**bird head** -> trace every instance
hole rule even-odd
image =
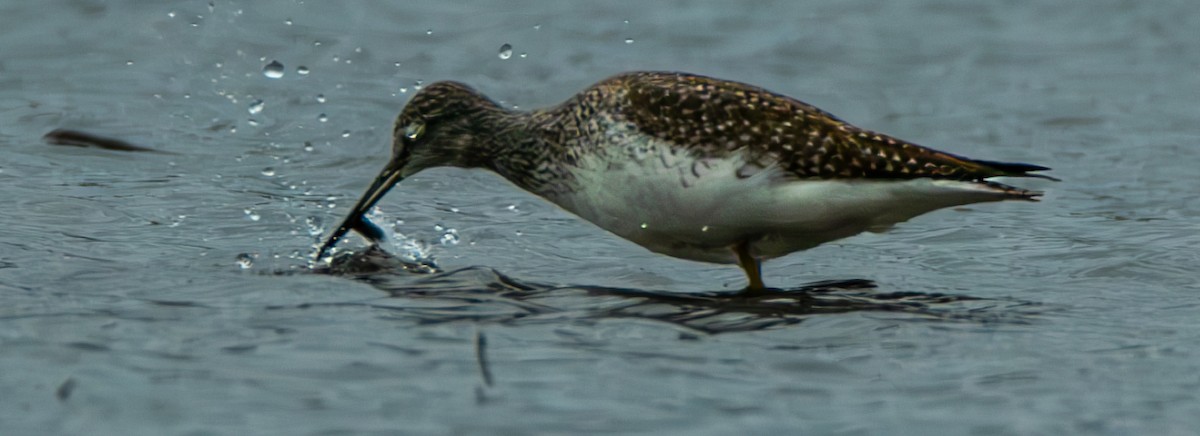
[[[397,118],[393,130],[392,154],[390,160],[352,209],[341,225],[330,236],[317,253],[318,260],[350,230],[354,230],[374,243],[383,239],[383,232],[363,216],[394,186],[402,180],[430,167],[445,166],[474,167],[487,157],[473,146],[479,139],[479,132],[487,125],[480,120],[490,114],[503,113],[499,106],[467,85],[458,82],[444,81],[432,84],[420,90],[406,105]]]

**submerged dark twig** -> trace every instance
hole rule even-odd
[[[486,352],[487,342],[486,337],[481,329],[477,328],[475,338],[475,348],[477,360],[484,386],[489,388],[493,386],[493,376],[487,356]]]

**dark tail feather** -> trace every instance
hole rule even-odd
[[[1040,197],[1044,194],[1042,191],[1030,190],[1019,188],[1012,186],[990,181],[977,181],[995,191],[1003,194],[1006,198],[1011,199],[1031,201],[1035,202],[1040,201]]]
[[[979,160],[974,160],[975,163],[983,165],[1003,173],[997,176],[1040,178],[1055,181],[1062,181],[1059,179],[1051,176],[1040,174],[1031,174],[1032,172],[1041,171],[1047,171],[1051,169],[1043,166],[1022,163],[1002,162]]]

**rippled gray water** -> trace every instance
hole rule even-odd
[[[1193,434],[1200,425],[1200,284],[1200,196],[1198,187],[1200,12],[1188,1],[1009,2],[920,0],[891,2],[622,2],[603,5],[529,1],[451,2],[160,2],[65,0],[0,3],[0,400],[0,434],[554,434],[609,433],[768,434]],[[767,282],[793,291],[778,298],[751,300],[730,297],[744,282],[738,269],[664,258],[609,235],[485,173],[440,168],[411,178],[384,200],[377,222],[403,235],[383,249],[403,257],[405,241],[425,241],[442,273],[407,272],[401,259],[347,240],[346,262],[314,273],[305,257],[366,186],[387,157],[391,120],[419,85],[444,78],[466,81],[506,104],[525,108],[554,104],[607,75],[634,69],[683,70],[753,83],[808,101],[862,126],[967,156],[1045,164],[1064,182],[1021,180],[1023,186],[1049,191],[1044,203],[987,204],[929,214],[886,234],[860,236],[765,264]],[[59,127],[97,134],[162,151],[134,152],[49,145],[41,137]],[[263,75],[272,60],[283,65],[282,78]]]

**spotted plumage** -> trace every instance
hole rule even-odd
[[[398,181],[427,167],[448,166],[490,169],[516,184],[609,231],[656,252],[687,259],[741,265],[750,280],[750,291],[763,288],[758,272],[758,262],[866,231],[881,231],[920,214],[949,206],[1006,199],[1035,200],[1040,193],[984,180],[997,176],[1050,178],[1033,172],[1048,169],[1034,165],[975,160],[928,148],[853,126],[809,104],[746,84],[681,73],[634,72],[603,80],[555,107],[527,112],[506,110],[466,85],[454,82],[433,83],[414,96],[395,121],[392,160],[320,251],[319,258],[351,228],[374,240],[381,234],[360,216]]]

